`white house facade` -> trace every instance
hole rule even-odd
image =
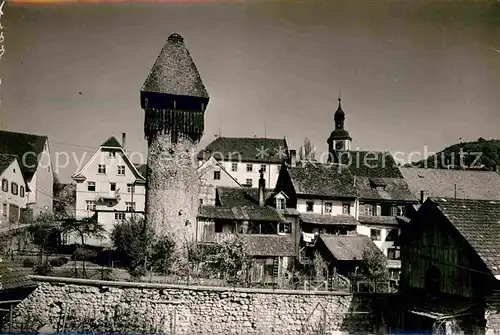
[[[224,169],[240,184],[246,187],[257,188],[260,175],[260,171],[263,170],[267,185],[273,189],[278,179],[282,162],[288,159],[289,153],[287,139],[257,138],[240,138],[218,137],[199,153],[198,158],[200,166],[211,157],[215,158]],[[228,184],[219,186],[230,187],[233,182],[228,180]]]
[[[27,186],[18,160],[16,155],[0,154],[0,180],[1,184],[0,195],[0,201],[2,205],[0,208],[1,213],[0,222],[0,227],[9,227],[13,225],[19,224],[21,209],[26,208],[27,202]]]
[[[27,205],[32,211],[35,216],[43,212],[51,212],[53,205],[53,192],[54,174],[48,137],[30,134],[5,131],[0,131],[0,153],[16,155],[21,169],[28,186],[29,190],[27,194]]]
[[[76,219],[80,219],[95,216],[98,222],[102,224],[109,234],[115,223],[129,218],[134,215],[143,217],[145,209],[146,179],[132,162],[120,143],[112,137],[103,143],[83,168],[71,177],[76,181]]]

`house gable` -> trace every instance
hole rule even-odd
[[[210,184],[216,186],[223,185],[229,187],[238,187],[243,188],[243,186],[229,173],[227,171],[217,160],[212,157],[198,167],[198,171],[199,177],[202,181],[205,181]],[[219,172],[219,179],[215,179],[215,172]]]
[[[89,160],[84,167],[75,173],[72,177],[75,181],[80,182],[84,181],[88,178],[85,175],[87,171],[95,162],[98,158],[102,158],[105,152],[114,152],[119,154],[116,158],[117,162],[121,161],[120,164],[125,164],[128,168],[134,175],[137,179],[135,182],[144,183],[146,179],[138,170],[136,165],[131,161],[128,155],[121,146],[117,146],[113,143],[116,139],[113,141],[114,137],[113,137],[104,142]],[[116,172],[110,172],[114,175],[116,175]],[[93,172],[92,175],[93,175],[97,172]],[[106,144],[106,146],[103,145]]]

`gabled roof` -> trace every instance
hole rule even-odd
[[[47,136],[42,136],[30,134],[6,131],[0,131],[0,153],[16,155],[19,159],[20,167],[26,179],[30,181],[37,169],[40,155],[43,151],[48,139]]]
[[[282,220],[280,216],[273,208],[266,207],[250,206],[252,207],[242,206],[229,207],[206,205],[204,205],[199,208],[198,218],[211,219],[211,220],[215,219],[239,221],[267,221],[278,222]]]
[[[218,200],[222,206],[227,206],[231,207],[236,206],[258,206],[259,204],[258,188],[248,188],[240,187],[242,188],[232,187],[217,187],[216,190]],[[271,189],[266,189],[265,196],[266,198],[266,202],[271,198],[273,194]]]
[[[471,170],[459,170],[416,168],[399,168],[413,194],[419,198],[420,196],[420,191],[424,191],[424,197],[455,197],[455,188],[456,190],[456,197],[461,198],[491,200],[500,200],[500,174],[496,172]]]
[[[251,256],[276,256],[274,257],[282,256],[280,257],[294,256],[295,252],[293,244],[290,236],[270,235],[266,235],[253,234],[249,235],[241,235],[241,238],[245,246],[246,252]]]
[[[38,287],[36,283],[26,276],[20,274],[12,268],[8,267],[8,263],[1,262],[0,265],[0,291],[7,290],[12,290],[24,288],[34,288]]]
[[[399,226],[401,221],[406,222],[407,222],[408,219],[404,217],[392,216],[358,216],[358,219],[359,223],[363,224],[376,225],[385,225],[397,227]]]
[[[101,147],[109,147],[118,148],[122,148],[121,144],[118,141],[113,135],[112,137],[108,138],[102,145],[101,143]]]
[[[147,164],[134,164],[138,172],[146,179],[147,177]]]
[[[296,166],[285,164],[287,171],[297,195],[305,195],[329,197],[349,197],[354,198],[356,195],[356,189],[354,185],[354,179],[348,168],[335,164],[325,164],[317,162],[297,162]]]
[[[208,94],[195,65],[188,50],[184,44],[183,38],[177,34],[171,34],[168,38],[154,64],[144,84],[141,89],[142,92],[156,93],[183,96],[187,96],[204,98],[208,98]]]
[[[430,205],[435,205],[437,209],[448,219],[451,224],[468,243],[481,259],[494,276],[500,275],[500,201],[459,199],[449,198],[429,198],[421,208],[424,208]]]
[[[224,167],[224,166],[217,161],[214,157],[210,157],[209,159],[205,161],[202,165],[198,166],[197,170],[200,177],[204,175],[210,168],[215,166],[216,167],[220,169],[228,178],[232,180],[236,187],[241,189],[244,188]]]
[[[340,261],[347,261],[362,260],[364,250],[379,253],[381,253],[380,249],[377,247],[369,237],[362,235],[335,235],[321,234],[319,238],[323,243],[334,258]]]
[[[300,219],[305,223],[315,224],[322,225],[350,225],[355,226],[359,224],[354,217],[349,215],[327,215],[323,214],[305,213],[300,213]]]
[[[373,200],[403,201],[408,202],[412,201],[414,202],[418,202],[418,198],[411,192],[409,186],[403,178],[378,178],[356,177],[356,185],[358,190],[360,199]]]
[[[84,172],[97,157],[102,150],[109,146],[104,146],[104,144],[108,143],[113,146],[113,142],[116,141],[115,137],[111,137],[101,145],[83,167],[74,174],[71,178],[75,180],[85,180]],[[113,148],[116,148],[116,151],[120,151],[123,156],[124,161],[128,164],[130,168],[138,178],[135,182],[143,182],[146,180],[146,176],[143,176],[137,169],[139,165],[134,164],[131,160],[127,153],[123,149],[120,145],[118,147],[114,146]]]
[[[236,162],[273,163],[278,164],[288,157],[288,148],[285,138],[281,139],[261,138],[249,138],[239,137],[235,138],[225,137],[219,137],[213,141],[203,150],[198,155],[198,159],[206,159],[211,156],[215,157],[218,160],[230,160]]]
[[[403,178],[394,159],[390,152],[364,151],[344,151],[338,153],[338,155],[334,157],[336,163],[341,163],[347,165],[352,174],[358,177],[381,178]]]
[[[2,174],[16,159],[17,161],[17,157],[16,155],[8,154],[0,154],[0,174]]]

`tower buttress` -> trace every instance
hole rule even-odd
[[[204,132],[204,113],[209,101],[209,96],[182,37],[174,33],[169,36],[140,91],[141,106],[145,113],[144,126],[144,134],[148,144],[146,203],[146,224],[151,225],[160,235],[169,234],[174,238],[178,246],[194,237],[199,200],[199,188],[195,150]]]

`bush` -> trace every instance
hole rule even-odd
[[[69,258],[65,257],[60,257],[57,259],[61,260],[61,261],[63,265],[68,263],[69,262]]]
[[[35,264],[34,261],[28,258],[24,259],[22,263],[23,267],[30,268],[32,268],[34,265]]]
[[[64,259],[66,258],[60,257],[62,258],[51,259],[49,262],[51,266],[55,267],[59,267],[67,263],[67,258],[65,263]]]
[[[34,268],[34,271],[36,275],[46,276],[51,274],[52,272],[52,266],[48,263],[47,262],[45,263],[40,265],[36,265]]]

